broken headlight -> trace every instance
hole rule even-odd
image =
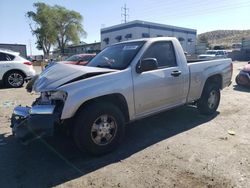
[[[49,91],[47,92],[42,92],[41,94],[41,98],[46,101],[47,100],[51,101],[52,100],[58,100],[65,101],[67,97],[67,93],[63,91]]]

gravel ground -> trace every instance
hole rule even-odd
[[[55,186],[64,187],[132,187],[142,188],[147,187],[188,187],[192,188],[199,187],[250,187],[250,114],[250,90],[239,87],[234,84],[222,91],[221,103],[216,114],[210,117],[201,116],[194,107],[183,107],[173,110],[142,120],[133,123],[127,126],[127,135],[123,144],[117,151],[102,157],[96,158],[80,152],[76,149],[71,139],[62,135],[45,140],[38,140],[27,146],[21,145],[11,134],[9,117],[14,106],[19,104],[30,105],[36,96],[27,94],[24,88],[16,89],[0,89],[0,187],[51,187]],[[247,62],[234,62],[234,79],[239,70]],[[227,131],[234,131],[235,135],[230,135]]]

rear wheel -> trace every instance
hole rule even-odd
[[[8,72],[5,76],[4,79],[4,83],[6,87],[18,88],[23,86],[25,77],[24,74],[19,71],[10,71],[12,72]]]
[[[197,104],[198,110],[199,110],[201,114],[208,115],[210,115],[214,113],[217,109],[219,105],[220,101],[220,91],[219,86],[213,83],[207,83],[204,88],[202,94],[201,98],[198,100]]]
[[[92,154],[96,155],[100,155],[108,153],[117,148],[124,136],[125,131],[124,118],[119,108],[112,104],[106,103],[96,103],[87,106],[78,112],[76,119],[73,135],[75,141],[79,149],[83,151],[85,150]]]
[[[236,84],[239,85],[240,85],[239,80],[238,82],[239,76],[238,74],[235,79]]]

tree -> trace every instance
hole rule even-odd
[[[36,9],[36,11],[30,11],[25,14],[30,20],[30,26],[32,34],[36,36],[37,40],[36,44],[38,49],[43,51],[45,57],[48,57],[50,50],[53,45],[57,45],[60,50],[62,54],[64,54],[64,50],[66,46],[69,42],[76,43],[80,41],[80,36],[87,33],[83,29],[82,22],[83,18],[80,13],[65,8],[57,5],[53,6],[50,6],[44,3],[35,3],[33,5]]]
[[[83,29],[82,22],[83,18],[80,13],[76,12],[77,11],[68,10],[65,8],[57,5],[53,7],[55,28],[57,33],[57,39],[56,37],[58,47],[63,55],[66,45],[70,42],[77,43],[80,41],[80,37],[82,34],[86,34],[86,33]]]
[[[198,37],[198,41],[201,43],[208,43],[208,40],[206,36],[204,35],[199,35]]]
[[[54,24],[53,13],[52,7],[49,6],[44,3],[34,3],[34,5],[33,5],[36,9],[36,11],[30,11],[26,13],[26,16],[30,19],[30,23],[29,24],[33,35],[35,35],[37,39],[36,45],[39,50],[43,50],[44,56],[47,58],[49,55],[50,50],[52,45],[55,44],[57,35],[56,32]]]

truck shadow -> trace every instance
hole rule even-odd
[[[218,112],[209,117],[200,115],[194,107],[182,107],[166,112],[162,113],[146,119],[131,123],[127,127],[126,137],[120,148],[114,152],[104,156],[97,158],[84,153],[80,153],[70,138],[61,135],[56,138],[48,140],[39,140],[27,146],[21,146],[11,135],[0,135],[0,142],[3,141],[5,145],[0,146],[0,165],[0,174],[6,178],[0,178],[0,185],[4,187],[49,187],[59,185],[69,181],[83,176],[89,173],[111,164],[121,161],[138,152],[159,142],[198,126],[202,126],[202,124],[209,121],[214,118],[219,114]]]
[[[233,88],[233,90],[243,92],[250,92],[250,87],[246,87],[237,85],[234,85]]]

